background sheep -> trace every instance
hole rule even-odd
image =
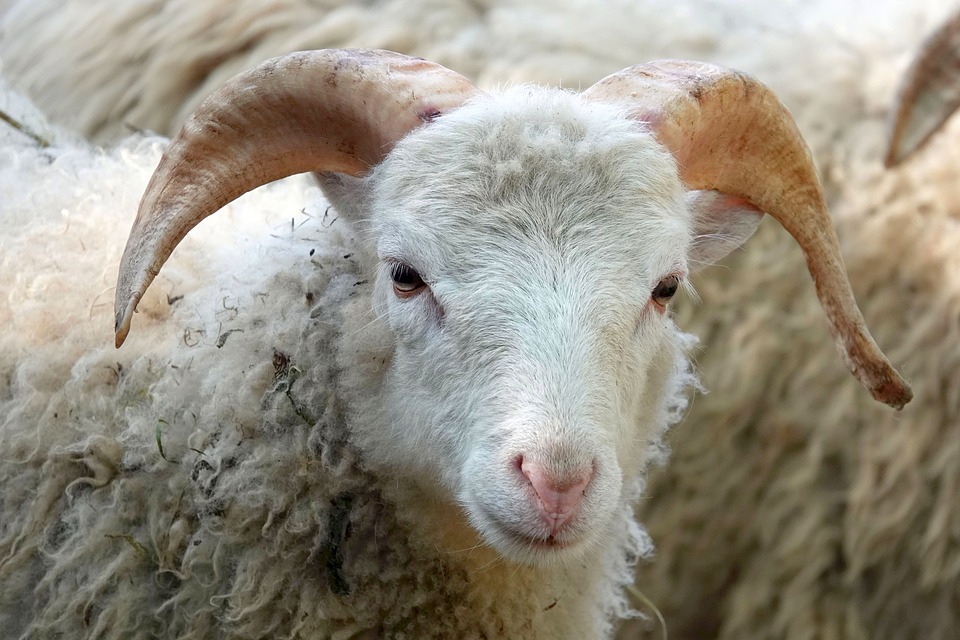
[[[909,637],[924,625],[933,638],[956,626],[956,532],[957,442],[956,275],[956,121],[909,165],[885,175],[881,169],[884,122],[897,79],[916,44],[951,8],[946,3],[851,3],[825,11],[828,2],[769,7],[712,3],[625,5],[611,2],[580,16],[574,4],[544,9],[543,21],[511,21],[527,36],[520,39],[503,18],[511,8],[493,3],[465,30],[418,39],[420,20],[385,12],[394,23],[410,24],[411,49],[470,72],[474,65],[488,65],[487,82],[507,77],[564,80],[575,71],[589,82],[610,68],[608,58],[696,57],[734,64],[768,78],[794,112],[821,166],[855,289],[874,330],[913,381],[919,398],[908,411],[893,417],[862,402],[834,356],[804,277],[796,274],[800,256],[777,231],[764,223],[746,254],[732,257],[730,272],[712,271],[695,282],[711,315],[704,325],[692,308],[680,308],[680,324],[704,338],[698,364],[713,393],[697,400],[674,438],[673,463],[650,490],[643,512],[659,548],[658,559],[640,575],[639,585],[667,614],[672,635],[743,637]],[[56,45],[34,52],[30,41],[65,41],[64,34],[48,21],[28,31],[5,31],[0,44],[8,72],[15,67],[14,41],[36,66],[58,58]],[[379,45],[377,14],[352,22],[350,44]],[[51,65],[43,75],[61,83],[51,96],[79,95],[76,105],[95,98],[99,89],[71,89],[73,82]],[[278,29],[295,42],[307,22],[322,30],[327,13],[321,8]],[[128,56],[128,64],[163,59],[163,48]],[[772,323],[787,331],[790,339],[755,329]],[[138,74],[144,84],[169,82],[160,73]],[[457,66],[441,47],[470,59]],[[733,345],[743,358],[734,360],[720,356]],[[535,16],[539,5],[524,2],[521,10]],[[265,56],[298,47],[279,43]],[[70,53],[60,63],[85,59]],[[363,7],[342,9],[359,17]]]
[[[946,20],[924,40],[909,68],[904,74],[890,118],[890,135],[884,161],[889,166],[895,166],[923,145],[950,117],[960,106],[960,10]]]

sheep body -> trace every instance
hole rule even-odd
[[[0,621],[13,637],[335,637],[603,637],[611,634],[615,620],[631,613],[621,588],[632,580],[632,565],[650,544],[630,512],[647,464],[662,460],[661,434],[681,414],[690,377],[682,347],[689,342],[669,323],[663,325],[677,347],[663,354],[668,367],[664,399],[628,448],[639,448],[624,475],[624,493],[597,548],[578,560],[536,568],[510,563],[464,530],[460,509],[425,478],[409,482],[400,463],[375,453],[357,422],[392,357],[394,341],[372,313],[363,247],[306,178],[278,183],[238,201],[197,239],[190,238],[144,300],[129,345],[115,353],[109,339],[110,312],[103,293],[119,253],[126,211],[131,212],[163,142],[137,137],[108,154],[75,142],[43,150],[5,129],[2,175],[4,252],[0,281],[9,293],[0,313],[9,327],[0,343],[2,370],[0,576]]]

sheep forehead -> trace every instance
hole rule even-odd
[[[449,264],[466,271],[473,264],[490,266],[493,255],[509,254],[526,264],[542,253],[562,254],[567,261],[603,255],[596,268],[637,265],[653,279],[664,269],[681,268],[691,232],[689,214],[682,202],[682,189],[673,158],[641,124],[629,120],[618,107],[582,101],[575,93],[521,86],[499,95],[482,97],[416,131],[399,143],[378,171],[372,220],[387,251],[420,260],[419,268]]]

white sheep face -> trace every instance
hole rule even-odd
[[[369,216],[380,264],[375,287],[375,310],[395,335],[396,349],[384,389],[387,425],[363,436],[374,457],[440,486],[445,499],[459,501],[483,538],[507,557],[526,563],[546,563],[579,557],[601,540],[621,502],[622,486],[641,473],[653,427],[660,414],[665,385],[677,357],[676,330],[661,304],[650,296],[659,283],[685,277],[694,228],[672,157],[639,125],[608,105],[588,103],[566,92],[525,87],[477,100],[405,137],[370,177]],[[418,273],[426,285],[411,293],[403,290]],[[394,265],[405,265],[417,273],[399,273]]]

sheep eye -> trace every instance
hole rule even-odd
[[[679,287],[679,277],[675,275],[671,275],[660,281],[652,291],[651,298],[657,304],[664,306],[669,302],[676,293]]]
[[[414,295],[426,286],[419,273],[409,266],[402,263],[394,263],[390,269],[390,273],[393,284],[394,291],[397,296],[403,298]]]

